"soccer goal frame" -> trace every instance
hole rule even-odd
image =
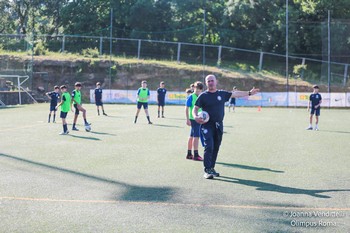
[[[33,101],[34,103],[38,103],[34,98],[27,90],[22,87],[22,84],[26,82],[29,78],[29,76],[27,75],[1,75],[0,73],[0,78],[16,78],[17,80],[17,85],[14,85],[17,87],[18,91],[19,105],[22,105],[22,100],[21,95],[22,91],[26,93]],[[4,104],[2,105],[7,106],[1,101],[0,99],[0,104]]]

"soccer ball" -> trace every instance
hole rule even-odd
[[[85,128],[86,132],[90,132],[91,130],[91,126],[89,125],[85,125]]]
[[[202,118],[204,122],[202,123],[204,124],[208,122],[210,118],[208,113],[205,111],[203,111],[198,114],[199,118]]]

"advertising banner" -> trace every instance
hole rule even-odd
[[[301,92],[261,92],[256,95],[239,98],[236,99],[236,106],[253,106],[276,107],[284,107],[288,106],[293,107],[295,106],[300,107],[307,107],[309,99],[311,93]],[[137,90],[114,90],[104,89],[102,100],[105,103],[125,103],[127,104],[136,103],[137,94]],[[322,97],[322,107],[350,107],[350,93],[320,93]],[[165,100],[166,104],[171,105],[185,105],[187,94],[183,92],[178,92],[168,91]],[[150,89],[150,97],[149,104],[157,104],[157,92]],[[94,104],[94,90],[90,90],[90,102]]]

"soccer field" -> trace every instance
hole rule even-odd
[[[104,105],[108,116],[97,116],[95,105],[86,105],[88,121],[92,123],[92,132],[84,132],[81,115],[78,120],[80,131],[58,136],[62,129],[60,118],[56,123],[47,123],[49,104],[36,104],[9,108],[0,108],[0,202],[0,232],[349,232],[350,226],[350,122],[350,111],[322,109],[319,127],[321,131],[307,131],[309,114],[305,109],[294,109],[264,108],[260,111],[255,108],[237,108],[235,113],[226,112],[224,123],[224,135],[216,168],[221,176],[212,180],[203,179],[203,163],[186,160],[188,128],[185,122],[184,106],[166,106],[165,118],[158,119],[156,106],[149,106],[153,125],[149,125],[142,110],[137,124],[133,123],[136,107],[132,105]],[[71,111],[67,119],[70,124],[74,115]]]

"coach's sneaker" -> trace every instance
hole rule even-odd
[[[214,177],[212,173],[211,174],[211,169],[205,169],[205,172],[203,176],[205,179],[213,179]]]
[[[215,177],[219,177],[221,175],[217,172],[216,172],[214,168],[211,168],[209,172]]]

